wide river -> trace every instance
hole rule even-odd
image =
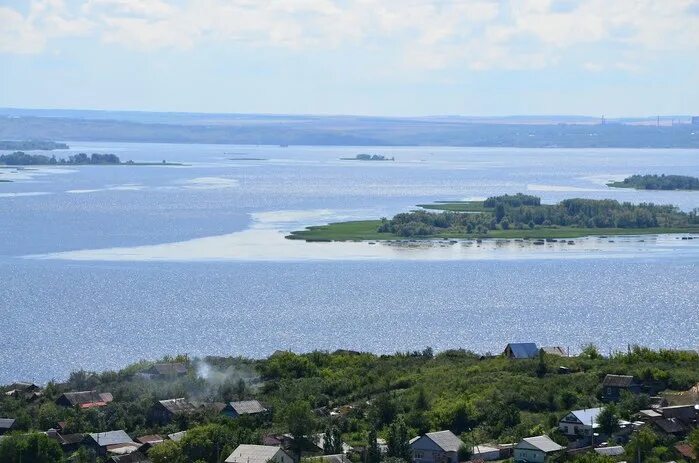
[[[672,203],[687,211],[699,206],[699,192],[659,192],[610,189],[604,183],[635,173],[699,174],[699,152],[689,150],[563,149],[289,147],[68,142],[72,150],[54,152],[59,158],[80,151],[118,154],[122,160],[183,162],[184,166],[76,166],[0,171],[0,193],[0,381],[63,379],[73,369],[112,370],[143,358],[152,359],[167,354],[265,356],[278,349],[298,351],[344,348],[382,353],[420,349],[466,348],[479,352],[500,352],[509,341],[530,341],[545,345],[561,345],[576,353],[584,343],[595,343],[606,353],[635,343],[657,348],[698,348],[699,340],[699,241],[669,235],[579,239],[572,245],[554,243],[542,246],[507,241],[451,244],[312,243],[284,240],[284,232],[329,221],[387,216],[429,201],[481,198],[496,194],[521,192],[538,195],[547,203],[571,197],[614,198],[622,201]],[[396,162],[340,161],[364,152],[395,156]]]

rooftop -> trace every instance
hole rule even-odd
[[[225,460],[226,463],[266,463],[273,459],[277,453],[282,450],[279,447],[273,446],[255,445],[243,444],[237,447]]]
[[[545,435],[541,435],[543,436],[539,436],[524,438],[523,441],[540,450],[545,453],[556,452],[564,449],[564,448]]]

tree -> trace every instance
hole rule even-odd
[[[642,462],[651,456],[651,453],[658,439],[657,435],[649,428],[642,428],[632,436],[626,447],[626,453],[628,461]]]
[[[399,418],[391,424],[388,430],[387,439],[387,456],[392,457],[399,458],[406,461],[411,461],[412,457],[412,454],[409,442],[408,431],[407,427],[402,418]]]
[[[603,408],[597,417],[597,421],[603,434],[610,436],[614,434],[619,429],[618,416],[617,408],[613,404],[609,404]]]
[[[689,434],[688,438],[688,442],[691,446],[694,452],[695,457],[699,457],[699,428],[696,429],[695,429]]]
[[[0,462],[7,463],[60,463],[64,461],[63,452],[58,442],[41,433],[34,433],[32,434],[22,434],[6,436],[0,442]]]
[[[545,361],[545,357],[546,355],[544,350],[543,348],[539,350],[538,360],[538,364],[536,372],[537,376],[541,378],[545,376],[547,372],[547,366]]]
[[[295,401],[288,405],[284,411],[283,415],[286,426],[293,438],[293,442],[291,450],[299,456],[301,452],[303,439],[314,431],[316,426],[316,421],[309,403],[305,401]]]
[[[323,448],[324,454],[329,455],[334,455],[339,454],[343,452],[341,432],[338,427],[333,425],[329,425],[325,431],[323,444]]]
[[[428,410],[430,405],[427,396],[423,387],[418,388],[418,393],[415,402],[415,407],[414,405],[415,410],[423,412]]]
[[[179,445],[175,441],[167,440],[151,448],[148,452],[148,456],[152,463],[180,463],[182,460],[182,451]]]
[[[495,218],[498,223],[500,223],[503,219],[505,215],[505,209],[503,204],[502,203],[498,203],[495,208]]]
[[[376,430],[373,426],[369,431],[367,440],[366,457],[366,463],[379,463],[381,459],[381,453],[377,441],[377,434]]]
[[[600,359],[601,356],[597,348],[594,344],[590,343],[583,347],[580,357],[585,358],[592,360]]]
[[[230,427],[224,425],[214,424],[201,425],[189,429],[186,434],[179,443],[182,451],[183,459],[189,461],[203,460],[209,463],[218,463],[221,459],[221,455],[226,455],[228,450],[232,451],[231,446],[236,446],[238,439]]]

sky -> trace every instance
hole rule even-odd
[[[404,116],[435,115],[512,115],[570,114],[613,117],[688,114],[699,114],[699,0],[157,0],[0,0],[0,107],[98,109],[242,113],[337,114]]]

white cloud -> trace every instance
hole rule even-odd
[[[86,0],[68,5],[62,0],[33,0],[26,15],[8,7],[0,7],[0,53],[38,53],[51,46],[53,40],[73,36],[83,36],[148,52],[165,48],[190,49],[217,41],[239,47],[274,47],[298,50],[315,49],[337,49],[350,45],[380,47],[389,46],[397,52],[397,62],[414,68],[435,69],[458,66],[474,69],[517,69],[540,68],[555,65],[570,49],[594,45],[632,49],[643,52],[683,51],[695,53],[699,50],[699,14],[690,13],[698,8],[696,0],[536,0],[470,0],[446,2],[439,0],[182,0],[175,2],[160,0]],[[639,64],[626,62],[620,54],[621,63],[610,68],[636,70]],[[580,63],[582,69],[594,70],[597,60],[593,57]]]

